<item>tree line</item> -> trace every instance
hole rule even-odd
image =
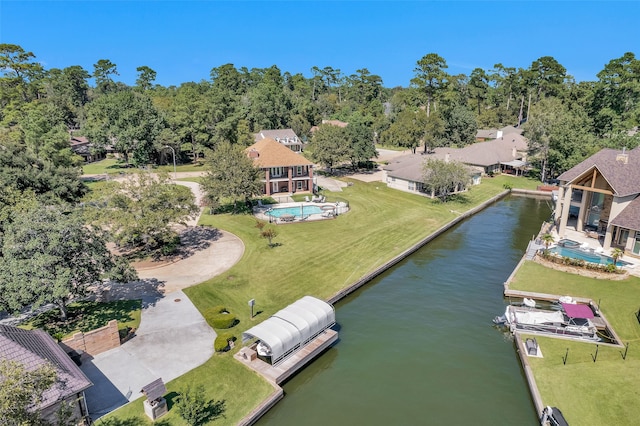
[[[522,126],[531,143],[531,159],[550,176],[557,175],[601,147],[632,148],[638,144],[638,138],[629,134],[640,122],[640,64],[631,52],[609,61],[597,75],[598,81],[577,82],[551,55],[538,58],[527,68],[510,67],[499,63],[489,70],[476,68],[469,74],[449,74],[446,60],[434,52],[417,60],[409,87],[385,88],[381,77],[362,67],[350,76],[331,66],[311,68],[311,77],[281,71],[276,65],[266,68],[237,68],[232,63],[214,67],[206,80],[167,87],[155,84],[156,72],[147,66],[138,66],[136,83],[132,87],[117,81],[118,67],[108,59],[99,59],[90,71],[76,65],[61,69],[45,69],[38,63],[34,54],[17,45],[0,44],[0,144],[17,146],[39,160],[65,167],[77,166],[80,160],[68,149],[69,132],[88,137],[96,150],[113,149],[136,166],[167,161],[167,146],[174,148],[180,162],[196,161],[224,142],[245,147],[253,142],[253,133],[266,129],[290,128],[308,142],[311,158],[329,167],[348,160],[355,166],[375,156],[374,143],[414,149],[422,145],[426,151],[439,146],[460,147],[474,142],[477,129]],[[310,130],[324,119],[336,119],[353,124],[352,128],[324,130],[313,137]]]

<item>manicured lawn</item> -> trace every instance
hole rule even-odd
[[[330,202],[339,199],[348,200],[351,211],[333,220],[273,226],[279,234],[273,241],[279,245],[270,249],[265,239],[260,238],[254,217],[247,215],[202,215],[200,224],[214,227],[233,233],[242,239],[245,245],[245,253],[241,260],[227,272],[204,283],[184,290],[201,312],[215,305],[224,305],[240,318],[240,323],[232,329],[239,340],[243,331],[267,318],[278,310],[305,295],[327,298],[386,262],[457,216],[502,191],[505,183],[513,182],[512,177],[503,176],[485,180],[464,196],[445,204],[422,197],[390,189],[380,182],[366,183],[355,181],[340,193],[325,193]],[[220,425],[234,425],[271,392],[271,387],[232,358],[232,352],[212,357],[205,365],[168,384],[169,391],[174,391],[186,383],[206,383],[209,398],[226,400],[228,410],[225,417],[214,422]],[[122,420],[130,417],[143,418],[141,403],[137,402],[112,413],[109,417]],[[251,298],[256,300],[256,316],[252,321],[247,303]],[[203,378],[204,373],[211,376],[208,381]],[[221,382],[225,390],[216,390]],[[172,412],[171,425],[176,417]]]
[[[107,174],[130,173],[140,170],[139,168],[133,167],[124,167],[125,164],[114,158],[109,158],[96,162],[86,164],[82,166],[83,174]],[[206,171],[206,167],[201,163],[194,164],[190,163],[188,164],[181,164],[176,166],[176,172],[195,172]],[[153,168],[154,171],[160,171],[162,170],[171,173],[174,171],[173,164],[158,166]]]
[[[585,297],[601,302],[601,310],[625,344],[630,344],[626,360],[621,359],[624,349],[600,346],[596,363],[593,359],[597,345],[550,338],[537,338],[545,358],[529,358],[544,404],[559,407],[570,424],[591,425],[613,424],[618,425],[636,424],[640,414],[638,399],[640,395],[640,325],[634,315],[640,307],[640,278],[633,277],[620,281],[613,281],[592,279],[547,268],[534,262],[526,261],[516,275],[510,288],[521,290]],[[566,366],[561,361],[569,348]]]

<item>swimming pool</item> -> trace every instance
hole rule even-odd
[[[587,262],[605,265],[614,263],[611,257],[599,254],[589,249],[583,249],[557,245],[556,247],[550,249],[549,251],[563,257],[566,257],[583,260]],[[630,263],[618,260],[616,266],[620,267],[628,265]]]
[[[297,218],[303,217],[312,214],[320,214],[324,212],[320,206],[312,205],[304,205],[302,206],[291,207],[273,208],[267,211],[266,214],[272,217],[279,218],[283,215],[289,215],[294,216]]]

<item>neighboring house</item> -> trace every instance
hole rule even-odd
[[[70,141],[70,146],[72,151],[83,158],[84,162],[88,163],[101,160],[105,158],[105,154],[102,152],[93,152],[93,145],[86,137],[78,136],[71,136]]]
[[[593,231],[604,237],[603,249],[620,248],[627,254],[640,257],[640,146],[630,151],[609,149],[604,149],[595,154],[559,176],[560,186],[555,212],[555,218],[558,224],[558,234],[563,237],[568,226],[574,226],[577,231]]]
[[[322,124],[332,125],[335,126],[343,128],[347,127],[348,123],[347,122],[343,122],[339,120],[325,120],[323,119],[321,123]],[[319,126],[314,126],[310,129],[310,133],[312,133],[312,134],[319,129]]]
[[[56,412],[64,401],[72,410],[72,420],[80,422],[88,416],[84,395],[84,391],[92,385],[90,381],[67,354],[48,334],[41,330],[26,330],[7,325],[0,325],[0,358],[21,363],[28,370],[36,369],[45,364],[50,364],[56,369],[58,381],[42,395],[43,401],[36,409],[40,411],[42,418],[56,424]]]
[[[520,135],[523,133],[523,129],[512,126],[506,126],[500,129],[479,129],[476,134],[476,141],[480,142],[503,138],[508,135],[514,133]]]
[[[253,159],[255,164],[264,172],[264,184],[263,193],[267,195],[278,193],[313,192],[313,163],[302,156],[298,154],[271,138],[266,138],[257,142],[245,150],[248,156]]]
[[[262,130],[254,135],[255,142],[268,138],[273,139],[282,144],[290,149],[295,152],[303,152],[304,144],[300,138],[296,134],[292,129],[281,129],[279,130]]]
[[[505,173],[518,175],[523,173],[527,168],[526,158],[528,147],[527,139],[515,132],[503,135],[499,138],[488,141],[475,143],[459,149],[455,148],[435,148],[433,152],[428,155],[441,159],[449,158],[454,161],[458,161],[473,167],[481,168],[484,174]]]
[[[393,159],[388,165],[383,168],[383,181],[387,183],[387,187],[413,193],[427,195],[432,197],[434,195],[426,192],[425,185],[425,177],[424,164],[427,156],[420,154],[407,154]],[[468,167],[470,175],[471,183],[473,185],[479,184],[481,179],[481,171],[476,168]],[[466,188],[461,188],[458,192],[466,190]],[[444,160],[449,161],[446,157]]]

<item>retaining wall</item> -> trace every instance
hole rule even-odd
[[[80,332],[75,334],[70,338],[61,342],[61,346],[68,352],[72,350],[81,351],[93,356],[114,348],[120,346],[120,339],[118,331],[118,324],[117,320],[112,320],[105,326],[86,333]]]
[[[326,300],[328,303],[333,304],[352,293],[382,273],[406,258],[443,233],[462,221],[487,207],[509,194],[510,190],[506,190],[486,201],[449,222],[425,238],[421,240],[416,244],[368,274],[364,276],[353,284],[336,293]]]

